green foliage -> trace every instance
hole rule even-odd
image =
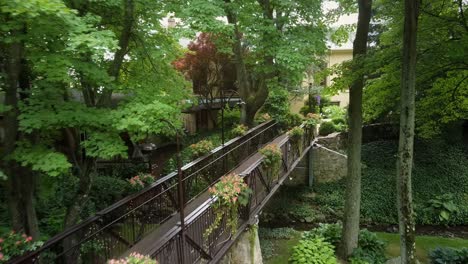
[[[305,240],[300,240],[298,245],[293,247],[291,256],[289,262],[293,264],[307,263],[314,264],[334,264],[338,263],[334,254],[334,249],[332,245],[324,240],[325,239],[318,237],[313,238]]]
[[[278,88],[271,91],[263,107],[263,111],[264,113],[268,113],[271,117],[277,120],[280,119],[284,118],[290,111],[290,107],[289,94],[287,90]]]
[[[376,234],[364,229],[359,231],[358,247],[352,254],[351,260],[357,263],[382,264],[386,262],[385,251],[386,244],[378,238]],[[342,232],[342,224],[339,222],[334,224],[326,224],[320,223],[318,227],[303,233],[302,239],[309,240],[314,239],[318,237],[337,248],[340,244]]]
[[[463,149],[460,145],[447,144],[440,140],[415,140],[414,164],[412,181],[413,189],[413,198],[415,206],[416,220],[417,224],[430,224],[434,225],[443,224],[455,225],[467,223],[468,215],[467,201],[468,185],[468,161]],[[362,151],[362,160],[365,165],[363,168],[362,187],[361,218],[363,222],[369,222],[387,224],[394,224],[398,223],[396,206],[395,171],[397,143],[393,141],[381,141],[364,144]],[[315,189],[318,194],[316,199],[320,207],[328,207],[337,212],[341,211],[345,185],[344,181],[316,185]],[[454,198],[450,199],[458,209],[458,213],[450,215],[449,221],[439,221],[439,211],[427,210],[428,201],[444,194],[452,194]]]
[[[435,215],[433,214],[438,215],[438,218],[441,223],[447,223],[449,222],[451,217],[452,217],[459,212],[459,209],[452,199],[454,199],[454,195],[449,193],[437,196],[433,199],[431,199],[427,202],[427,206],[426,210],[428,210],[430,214]]]
[[[468,263],[468,248],[457,249],[446,247],[442,247],[444,248],[437,248],[432,251],[429,253],[430,263],[433,264],[443,264],[447,263],[454,264],[459,264]]]
[[[229,107],[224,109],[224,124],[226,128],[233,128],[235,125],[240,123],[240,119],[241,113],[240,108],[236,107],[230,108]],[[218,124],[221,124],[221,115],[218,115]]]
[[[311,113],[308,113],[304,122],[304,124],[306,128],[315,128],[321,121],[321,116],[317,114]]]
[[[328,135],[335,132],[340,132],[342,131],[340,126],[336,125],[332,122],[327,122],[329,121],[321,123],[319,130],[319,135],[324,136]]]
[[[140,174],[128,179],[129,184],[130,184],[133,191],[137,191],[142,189],[148,186],[155,181],[155,177],[150,174]]]
[[[38,248],[43,245],[43,242],[37,241],[33,241],[31,237],[25,234],[21,234],[14,232],[16,231],[12,231],[7,234],[0,234],[0,262],[5,263],[14,258],[23,254],[27,252],[36,250]]]
[[[354,260],[364,261],[370,264],[384,264],[387,259],[385,255],[386,244],[378,238],[376,234],[367,230],[368,229],[364,229],[359,231],[358,247],[353,253],[351,258]]]
[[[32,145],[27,142],[21,142],[18,146],[15,151],[12,155],[12,158],[19,162],[22,166],[26,167],[30,166],[32,170],[41,172],[47,174],[51,176],[56,176],[67,173],[71,166],[71,165],[64,154],[56,152],[52,150],[46,146],[40,144],[36,145]]]
[[[215,216],[214,220],[202,235],[206,238],[210,236],[214,230],[218,228],[223,218],[226,219],[226,224],[233,236],[237,231],[238,217],[238,212],[239,206],[245,206],[249,202],[249,198],[252,191],[240,176],[234,173],[232,173],[221,177],[219,181],[209,188],[209,192],[214,198],[212,205]]]
[[[232,136],[234,137],[238,137],[242,136],[246,134],[248,130],[248,127],[242,124],[238,124],[240,125],[235,126],[231,131]]]
[[[303,117],[301,115],[292,113],[288,113],[287,115],[277,120],[283,127],[287,129],[292,129],[290,128],[295,127],[301,125],[303,121]]]
[[[331,102],[330,97],[321,95],[320,96],[320,103],[319,105],[317,96],[319,96],[319,95],[315,95],[312,100],[312,104],[310,106],[309,103],[309,99],[308,99],[304,101],[304,105],[305,106],[301,107],[300,112],[303,116],[307,116],[308,113],[311,113],[320,114],[324,108],[331,105]]]
[[[328,223],[320,223],[318,227],[313,229],[310,231],[305,231],[302,236],[302,239],[310,240],[316,237],[320,237],[324,239],[324,240],[332,245],[336,248],[337,248],[341,240],[342,226],[342,224],[340,223],[326,224]]]
[[[278,177],[281,166],[282,158],[282,153],[280,148],[275,144],[270,144],[266,146],[259,150],[259,153],[262,154],[263,158],[262,163],[267,171],[267,175],[270,181],[274,177]]]
[[[468,112],[468,105],[465,99],[468,94],[467,84],[468,68],[462,62],[467,61],[467,54],[461,51],[468,46],[466,23],[462,12],[466,12],[467,5],[465,1],[455,1],[433,0],[430,5],[422,7],[418,21],[418,54],[417,69],[418,75],[416,87],[417,91],[416,102],[416,132],[423,137],[434,137],[441,134],[443,127],[452,122],[465,119]],[[373,8],[378,11],[373,14],[375,21],[385,21],[377,24],[381,29],[373,34],[376,38],[374,42],[375,46],[369,50],[369,55],[356,63],[344,63],[337,71],[341,77],[334,79],[334,87],[329,90],[337,91],[348,88],[350,83],[360,74],[367,76],[363,98],[364,122],[398,121],[401,68],[400,64],[403,28],[403,7],[401,1],[395,5],[395,1],[383,0],[375,3]]]
[[[304,134],[304,129],[298,126],[294,126],[290,131],[289,129],[288,134],[291,140],[295,141],[299,141],[302,137]]]
[[[214,147],[212,142],[208,140],[202,140],[197,143],[190,145],[189,147],[193,157],[196,158],[202,157],[203,156],[209,153]]]
[[[340,107],[336,105],[331,105],[323,108],[323,112],[324,118],[331,119],[341,119],[345,120],[346,118],[347,113],[345,108]]]

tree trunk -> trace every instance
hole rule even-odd
[[[358,240],[360,216],[361,186],[361,154],[362,132],[362,92],[364,84],[364,79],[361,74],[353,83],[350,88],[350,101],[348,113],[349,119],[348,148],[347,173],[343,227],[342,237],[339,254],[342,259],[347,259],[358,245]],[[363,58],[361,56],[365,55],[367,50],[367,43],[371,14],[372,0],[358,0],[359,10],[358,22],[356,36],[353,45],[353,57],[358,60]],[[353,67],[360,67],[363,63],[357,63]]]
[[[402,74],[401,72],[401,91],[400,102],[401,106],[400,121],[400,130],[398,156],[397,165],[397,194],[400,240],[400,247],[401,259],[403,264],[409,263],[411,264],[416,263],[415,250],[415,223],[412,200],[411,178],[413,158],[414,128],[415,118],[415,93],[416,71],[416,43],[418,12],[418,0],[405,0],[405,11],[403,41]]]
[[[238,27],[236,14],[232,11],[230,7],[226,7],[226,12],[228,23],[234,25],[234,40],[233,45],[234,63],[236,70],[236,84],[241,98],[245,103],[241,110],[241,123],[250,127],[253,126],[255,114],[259,110],[266,100],[268,96],[268,88],[265,81],[266,77],[263,76],[255,77],[247,71],[247,67],[244,61],[242,45],[242,35]],[[228,5],[231,1],[229,0],[224,0]]]
[[[114,59],[108,71],[109,76],[114,77],[114,83],[118,83],[117,82],[122,65],[124,57],[128,53],[128,49],[132,32],[134,20],[134,6],[135,4],[133,0],[124,0],[124,19],[121,33],[119,39],[118,49],[114,55]],[[113,89],[109,87],[104,90],[99,100],[98,105],[106,107],[111,103],[111,98]]]
[[[5,160],[5,157],[13,153],[18,135],[18,101],[19,79],[21,68],[21,62],[22,46],[20,42],[14,42],[6,47],[7,51],[6,61],[6,65],[5,69],[7,82],[5,94],[5,106],[11,108],[4,114],[5,136],[4,140],[5,144],[1,156],[2,166],[8,178],[6,186],[7,188],[7,196],[11,220],[12,228],[17,231],[22,231],[24,226],[22,219],[19,187],[20,187],[19,179],[15,176],[14,169],[17,165],[12,161]],[[12,32],[12,36],[19,35],[20,33],[16,31]]]
[[[92,183],[90,173],[94,170],[95,158],[84,157],[84,159],[80,166],[80,171],[78,175],[79,181],[78,191],[73,202],[67,210],[67,213],[64,222],[66,228],[77,223],[80,217],[80,214],[89,197],[88,196]],[[114,77],[114,83],[117,83],[124,58],[128,51],[130,39],[132,32],[134,20],[134,10],[135,4],[133,0],[123,0],[124,4],[124,16],[121,33],[120,33],[118,49],[115,53],[113,61],[108,71],[109,76]],[[113,90],[112,87],[107,87],[100,96],[97,105],[100,107],[109,107],[111,103],[111,98]],[[79,140],[68,138],[70,147],[72,150],[78,150],[77,142],[79,142]],[[98,94],[91,95],[92,90],[88,89],[84,89],[84,98],[97,98]],[[71,135],[76,137],[80,134],[77,131],[77,135]],[[95,100],[88,100],[87,104]]]
[[[21,135],[18,129],[18,118],[19,112],[18,105],[20,100],[24,100],[27,96],[27,92],[30,88],[28,67],[24,58],[24,43],[17,39],[6,47],[7,51],[6,72],[6,76],[7,82],[5,94],[5,105],[11,109],[6,112],[4,117],[5,127],[5,146],[1,155],[2,165],[9,178],[6,183],[7,191],[7,196],[12,228],[19,232],[24,232],[30,235],[35,239],[39,238],[39,232],[37,216],[34,206],[34,195],[35,185],[32,172],[27,168],[23,168],[18,164],[11,160],[5,160],[6,156],[10,155],[15,151],[16,143],[19,139]],[[15,30],[11,31],[11,37],[20,37],[26,33],[26,28],[24,25],[21,30]]]

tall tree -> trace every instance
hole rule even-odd
[[[242,117],[244,124],[251,125],[256,113],[263,105],[268,96],[269,91],[273,88],[280,87],[284,88],[285,84],[298,85],[302,80],[307,67],[312,63],[319,60],[320,55],[324,55],[325,47],[325,36],[327,28],[324,24],[324,16],[321,9],[322,0],[308,0],[304,1],[292,0],[260,0],[256,1],[246,0],[235,1],[227,0],[222,1],[182,0],[175,15],[180,16],[185,24],[189,25],[196,31],[208,32],[227,36],[224,43],[216,43],[218,48],[231,53],[236,70],[236,84],[239,93],[245,104]]]
[[[400,238],[400,246],[401,260],[403,264],[409,263],[412,264],[417,262],[415,254],[415,222],[413,208],[411,180],[413,157],[414,131],[415,125],[415,95],[416,73],[416,57],[417,53],[416,46],[416,42],[419,8],[419,0],[405,0],[402,60],[401,74],[400,117],[400,128],[399,143],[397,165],[397,191],[398,211]]]
[[[358,240],[360,216],[361,188],[361,154],[362,132],[362,97],[364,82],[364,73],[358,69],[364,66],[362,62],[363,58],[366,54],[370,20],[371,18],[372,0],[358,0],[359,14],[356,35],[353,45],[353,68],[360,73],[353,82],[350,88],[348,116],[349,116],[348,150],[347,171],[344,214],[342,240],[339,253],[342,258],[346,259],[351,255],[358,244]]]
[[[1,169],[7,176],[6,186],[8,190],[13,226],[24,225],[19,219],[27,219],[27,228],[21,228],[31,234],[34,224],[33,202],[35,181],[29,175],[47,177],[68,176],[75,184],[69,191],[71,197],[64,221],[65,226],[70,226],[88,216],[84,209],[87,203],[97,160],[127,155],[127,147],[120,135],[127,132],[135,142],[151,134],[170,134],[171,130],[161,119],[173,120],[179,126],[180,102],[186,94],[185,83],[181,75],[170,64],[180,55],[177,41],[161,25],[160,20],[167,15],[164,2],[144,0],[101,1],[91,4],[87,1],[42,0],[30,1],[12,0],[0,2],[1,35],[0,42],[0,90],[5,91],[6,102],[0,109],[6,115],[6,148],[1,153]],[[115,101],[114,93],[119,93],[120,102]]]
[[[434,1],[422,1],[418,18],[418,58],[417,62],[418,74],[416,81],[417,92],[415,99],[416,114],[418,117],[415,126],[416,135],[427,138],[438,136],[450,125],[463,122],[468,114],[468,104],[465,99],[468,95],[467,85],[468,81],[468,55],[465,51],[468,46],[468,22],[466,18],[468,2],[460,1],[432,0]],[[379,21],[386,21],[381,24],[384,29],[380,35],[372,56],[367,64],[369,71],[369,81],[364,92],[364,122],[398,122],[399,118],[401,58],[403,26],[403,1],[399,2],[384,0],[376,3],[374,10],[376,9],[375,15]]]

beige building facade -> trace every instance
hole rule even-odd
[[[330,67],[352,59],[353,55],[352,54],[352,49],[348,49],[342,48],[344,49],[330,49],[329,53],[327,66]],[[345,90],[331,97],[331,101],[341,107],[347,107],[349,104],[349,90]],[[330,86],[333,82],[333,78],[337,75],[331,75],[326,77],[326,87]]]
[[[333,66],[352,59],[352,48],[334,48],[329,50],[326,60],[327,64],[329,68]],[[312,74],[307,74],[307,75],[302,84],[302,89],[305,94],[302,96],[297,96],[291,97],[290,101],[291,105],[290,108],[291,112],[295,113],[299,113],[300,110],[304,105],[308,98],[308,87],[311,82],[313,87],[317,87],[313,82]],[[349,103],[349,90],[345,90],[335,95],[331,96],[331,102],[341,107],[347,107]],[[325,85],[325,89],[333,83],[333,79],[337,75],[331,75],[327,76],[325,82],[321,85]]]

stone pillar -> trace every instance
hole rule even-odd
[[[258,225],[251,225],[241,234],[237,240],[224,257],[220,262],[222,264],[263,264],[258,233]]]

